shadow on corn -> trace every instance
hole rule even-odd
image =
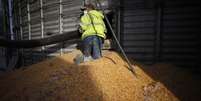
[[[140,66],[143,71],[147,74],[153,79],[156,81],[160,82],[164,85],[165,85],[167,89],[173,93],[179,100],[184,101],[196,101],[200,99],[201,99],[201,82],[199,76],[194,74],[188,69],[187,69],[176,67],[172,65],[160,63],[149,66]]]
[[[0,100],[3,101],[102,101],[102,93],[100,89],[96,86],[96,81],[94,80],[90,70],[89,71],[88,66],[78,66],[71,63],[60,58],[54,58],[47,61],[36,64],[33,65],[25,69],[20,69],[14,72],[10,73],[7,74],[0,77]]]

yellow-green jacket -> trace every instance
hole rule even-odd
[[[83,16],[82,15],[80,22],[82,23],[80,23],[82,34],[81,38],[82,40],[87,37],[89,36],[96,35],[105,39],[106,37],[105,32],[106,34],[106,28],[103,20],[104,18],[103,14],[100,12],[96,10],[92,10],[88,12],[85,12]]]

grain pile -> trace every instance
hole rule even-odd
[[[137,78],[126,68],[126,63],[114,52],[105,52],[103,58],[91,62],[87,62],[79,65],[74,65],[73,59],[78,52],[73,52],[75,53],[66,54],[62,56],[50,59],[40,63],[31,66],[24,69],[17,70],[13,72],[8,73],[0,77],[0,101],[178,101],[178,99],[161,83],[154,80],[148,75],[139,67],[136,68]]]

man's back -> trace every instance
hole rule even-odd
[[[80,25],[83,31],[82,38],[83,39],[88,36],[92,35],[96,35],[100,37],[105,38],[106,36],[105,37],[106,28],[103,20],[104,18],[103,14],[100,12],[96,10],[92,10],[88,11],[85,11],[84,15],[81,18],[81,23]]]

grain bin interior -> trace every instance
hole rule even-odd
[[[60,34],[72,31],[76,31],[78,29],[79,25],[79,19],[82,13],[81,8],[82,7],[84,3],[93,3],[93,5],[95,1],[75,0],[15,0],[17,1],[13,1],[14,11],[14,13],[15,27],[19,27],[14,31],[16,31],[15,35],[16,34],[20,40],[30,40],[49,37],[53,35]],[[22,50],[22,60],[24,65],[29,65],[38,62],[43,59],[53,56],[65,53],[65,52],[69,52],[76,48],[76,43],[80,40],[78,39],[73,39],[68,42],[62,42],[50,45],[48,45],[31,49],[26,49]],[[112,9],[109,9],[109,1],[103,0],[100,2],[103,4],[103,8],[108,11]],[[46,34],[50,32],[52,33],[56,33],[54,34]],[[34,58],[29,58],[32,57]]]
[[[198,0],[116,0],[99,0],[112,27],[113,31],[111,31],[106,19],[104,19],[107,29],[107,37],[103,49],[103,58],[78,65],[75,65],[74,58],[81,53],[79,50],[81,41],[80,36],[77,36],[79,27],[80,18],[83,13],[81,9],[84,4],[93,4],[98,10],[102,10],[96,0],[0,0],[0,79],[0,100],[5,101],[27,101],[31,100],[48,101],[78,101],[162,101],[199,101],[201,98],[201,84],[200,80],[201,74],[201,18],[200,14],[201,10],[201,2]],[[116,41],[113,36],[113,32],[118,40],[136,73],[134,76],[129,70],[129,66]],[[56,90],[57,94],[52,91]],[[83,85],[76,84],[83,83]],[[58,93],[61,89],[63,91]]]

